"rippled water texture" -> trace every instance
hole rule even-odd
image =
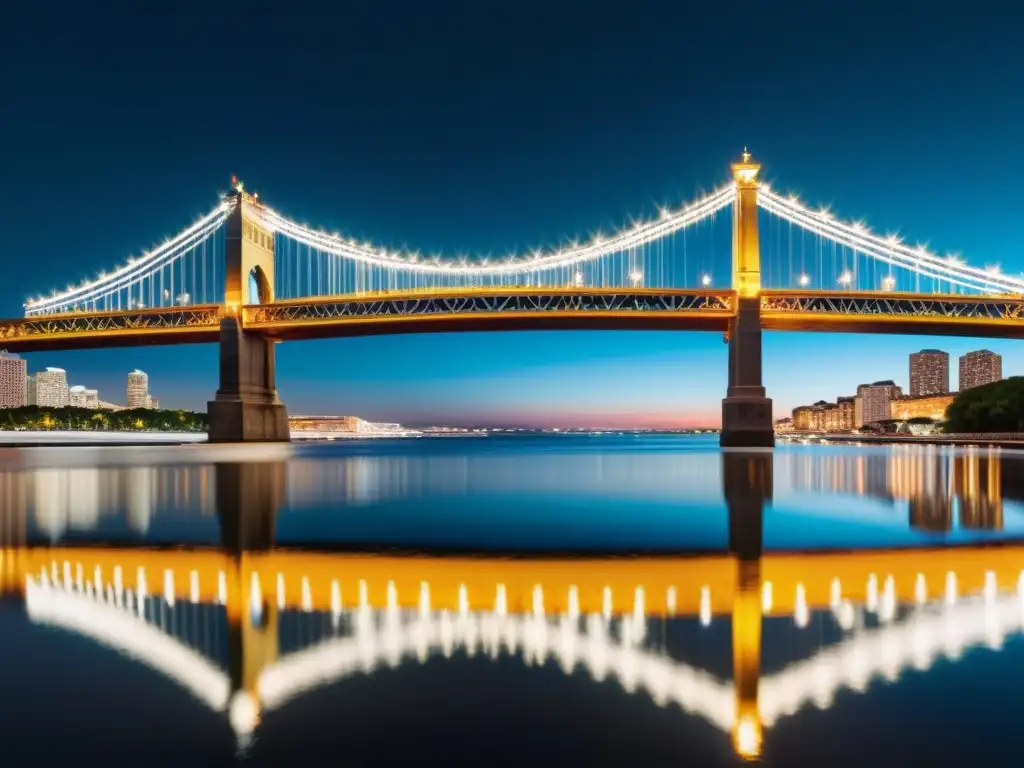
[[[1016,694],[1024,682],[1024,453],[914,446],[784,446],[772,452],[720,452],[713,438],[664,436],[522,436],[352,442],[260,448],[193,447],[0,451],[0,675],[0,761],[15,766],[103,762],[116,765],[525,765],[733,765],[750,759],[781,766],[1015,765],[1024,743]]]

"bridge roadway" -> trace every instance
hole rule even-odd
[[[347,609],[363,604],[373,607],[421,607],[425,584],[432,610],[494,611],[501,591],[508,614],[534,612],[539,595],[546,614],[641,612],[649,616],[729,614],[738,593],[738,558],[730,554],[672,557],[561,559],[523,559],[335,554],[282,549],[233,557],[220,551],[85,547],[30,547],[0,550],[0,573],[8,590],[19,590],[28,575],[40,576],[45,571],[53,581],[92,582],[110,588],[169,595],[175,599],[238,606],[246,604],[256,583],[263,598],[285,608],[325,611]],[[860,552],[766,553],[759,559],[765,614],[782,615],[834,606],[838,599],[871,605],[887,593],[899,603],[911,603],[952,594],[964,595],[992,589],[1018,590],[1024,577],[1024,543]]]
[[[735,313],[736,295],[732,290],[686,290],[643,288],[574,288],[502,287],[366,293],[281,301],[270,304],[241,307],[242,327],[270,338],[286,340],[424,332],[548,329],[696,330],[725,332]],[[801,291],[761,292],[761,320],[765,330],[964,335],[979,337],[1024,337],[1024,297]],[[0,321],[0,346],[14,352],[83,348],[217,342],[221,317],[228,309],[218,305],[198,305],[179,308],[51,315]]]

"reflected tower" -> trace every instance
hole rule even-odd
[[[282,506],[286,492],[287,464],[283,461],[254,463],[223,463],[216,466],[216,498],[222,546],[228,554],[239,555],[245,552],[265,551],[272,547],[275,535],[277,510]]]
[[[758,692],[760,671],[762,610],[761,556],[763,549],[763,517],[765,504],[771,500],[773,491],[773,454],[769,452],[739,453],[725,451],[722,455],[723,490],[729,514],[729,550],[736,560],[736,587],[732,612],[733,671],[735,695],[734,747],[740,756],[748,760],[758,760],[762,750],[763,732],[758,703]]]
[[[257,569],[250,558],[250,554],[268,551],[273,546],[276,528],[276,515],[286,496],[287,465],[284,461],[255,463],[225,463],[216,465],[216,497],[222,547],[229,556],[227,600],[229,674],[232,692],[228,713],[235,731],[244,738],[253,732],[261,719],[257,685],[260,671],[278,657],[278,606],[265,600]]]

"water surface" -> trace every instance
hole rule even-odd
[[[1024,682],[1021,590],[1024,546],[1024,455],[979,449],[909,446],[781,446],[773,452],[719,452],[713,438],[673,436],[524,435],[307,444],[284,448],[37,449],[0,452],[2,556],[0,744],[14,766],[102,760],[124,765],[261,765],[524,764],[732,765],[747,758],[773,765],[881,765],[1014,764],[1024,740],[1014,725],[1022,709],[1011,697]]]

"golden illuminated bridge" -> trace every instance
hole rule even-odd
[[[459,654],[512,655],[533,666],[553,661],[568,674],[580,669],[596,680],[613,679],[626,690],[701,717],[729,735],[741,756],[756,757],[762,752],[762,730],[808,706],[827,708],[840,690],[863,691],[977,646],[995,648],[1024,627],[1024,544],[1009,542],[895,550],[772,552],[763,547],[763,509],[773,496],[774,461],[770,452],[723,454],[721,480],[728,512],[728,545],[719,553],[633,557],[523,557],[357,554],[306,550],[275,546],[275,514],[286,498],[287,466],[284,462],[218,464],[213,471],[221,538],[219,548],[170,549],[141,546],[31,545],[23,514],[29,501],[8,488],[0,524],[0,591],[22,601],[31,621],[82,634],[164,674],[228,720],[244,743],[264,718],[309,691],[382,668]],[[1002,478],[991,455],[968,451],[945,479],[896,457],[886,486],[869,492],[933,499],[932,508],[953,493],[965,525],[1002,528]],[[667,620],[691,621],[705,627],[726,619],[731,624],[732,676],[709,672],[666,645],[656,625]],[[761,633],[765,622],[789,622],[800,632],[825,620],[838,630],[838,640],[776,670],[762,672]],[[808,479],[812,485],[843,482],[844,472]],[[227,633],[217,637],[218,613]]]
[[[956,257],[942,257],[894,236],[880,237],[860,222],[848,223],[773,190],[759,179],[760,165],[745,151],[729,184],[679,209],[667,207],[612,234],[509,257],[427,257],[312,229],[266,206],[239,181],[211,212],[162,245],[93,280],[26,303],[24,319],[0,321],[0,346],[16,351],[219,341],[221,348],[220,388],[210,405],[211,441],[288,440],[287,419],[276,389],[273,346],[276,341],[356,335],[473,330],[584,328],[709,330],[724,333],[729,343],[729,385],[723,404],[723,445],[772,446],[771,406],[761,378],[761,330],[886,332],[1015,337],[1024,332],[1024,280],[1002,273],[996,265],[973,266]]]

